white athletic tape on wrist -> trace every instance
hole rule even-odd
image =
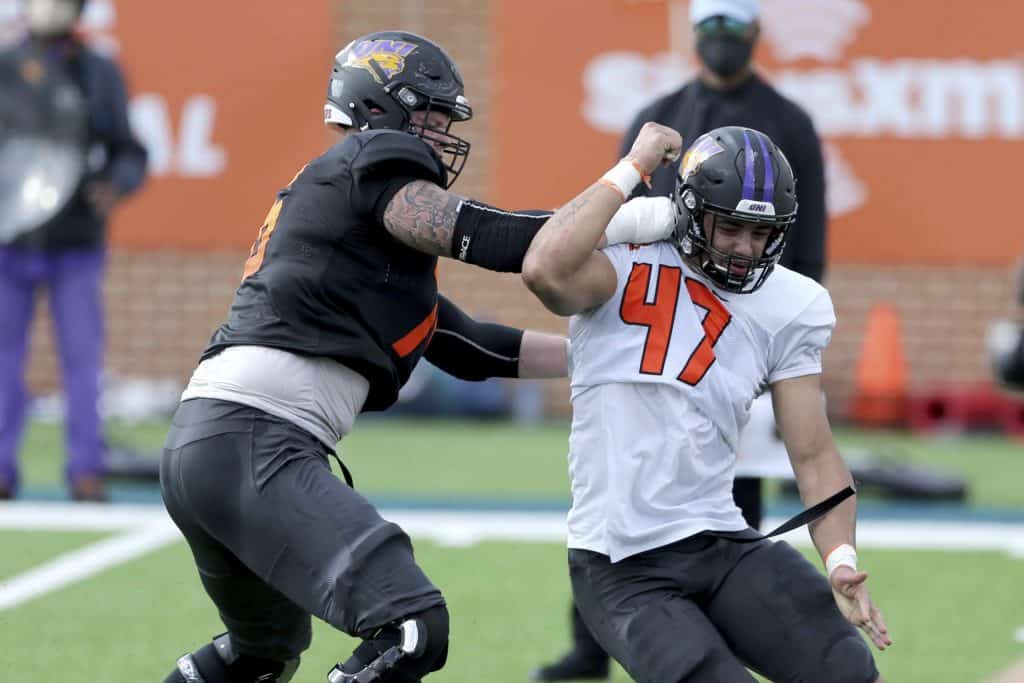
[[[835,569],[840,566],[847,566],[856,571],[857,569],[857,554],[855,548],[848,544],[841,544],[829,552],[825,560],[826,571],[830,578]]]
[[[676,221],[676,212],[673,201],[668,197],[641,197],[629,201],[622,205],[613,216],[605,230],[605,234],[608,245],[625,243],[646,244],[669,238],[674,230]]]
[[[627,157],[621,160],[601,177],[598,182],[618,191],[624,201],[630,196],[635,188],[644,178],[642,171],[636,161]]]

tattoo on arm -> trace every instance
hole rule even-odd
[[[579,213],[585,209],[592,201],[597,186],[592,186],[566,204],[559,208],[548,221],[534,240],[530,249],[546,249],[551,242],[566,238],[561,236],[575,224]]]
[[[572,200],[570,204],[566,207],[566,212],[564,222],[570,225],[575,223],[578,213],[591,203],[592,197],[597,191],[597,186],[591,186],[582,193]]]
[[[424,181],[413,181],[406,185],[394,195],[384,212],[384,225],[391,235],[408,246],[428,254],[451,257],[451,244],[461,198],[447,192],[435,184]]]

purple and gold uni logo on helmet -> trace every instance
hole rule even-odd
[[[377,82],[383,84],[404,71],[406,59],[418,46],[414,43],[404,41],[383,39],[361,41],[350,48],[348,56],[343,66],[365,69]]]
[[[687,150],[680,167],[680,175],[684,181],[692,174],[698,171],[703,162],[715,155],[725,151],[723,147],[709,134],[705,133]]]

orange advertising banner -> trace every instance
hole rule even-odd
[[[321,116],[324,91],[334,52],[334,28],[329,3],[250,0],[244,3],[189,0],[159,3],[122,0],[88,0],[81,27],[92,45],[116,58],[128,78],[131,98],[130,111],[133,128],[150,153],[149,179],[141,192],[116,211],[111,230],[111,243],[124,247],[236,248],[252,243],[275,195],[303,164],[325,148],[327,139]],[[16,34],[19,15],[17,0],[0,0],[0,27],[5,26],[8,41]]]
[[[989,0],[982,11],[969,12],[929,0],[762,0],[762,36],[756,60],[770,82],[809,111],[826,144],[831,263],[1011,264],[1024,249],[1024,234],[1013,208],[1021,181],[1024,146],[1024,70],[1017,27],[1024,19],[1024,5],[1015,0]],[[253,0],[243,4],[182,0],[170,4],[89,0],[83,24],[93,43],[119,59],[129,79],[133,126],[151,154],[150,179],[142,193],[118,210],[111,231],[112,243],[124,247],[236,248],[250,244],[278,189],[329,142],[319,117],[326,78],[337,43],[330,3]],[[477,110],[492,132],[489,200],[508,207],[553,207],[577,193],[614,162],[622,134],[636,110],[694,76],[696,65],[687,18],[689,0],[492,0],[495,98]],[[0,39],[16,22],[19,0],[0,0]]]
[[[1024,228],[1014,209],[1024,177],[1024,64],[1021,60],[1019,26],[1024,19],[1024,5],[1016,0],[990,0],[981,11],[925,0],[762,0],[762,37],[755,57],[761,70],[778,89],[808,110],[823,139],[826,154],[831,262],[881,264],[1011,264],[1024,252]],[[615,161],[621,137],[636,110],[695,75],[696,63],[687,16],[688,0],[496,0],[498,90],[493,113],[495,119],[494,198],[499,205],[553,207],[575,195]]]

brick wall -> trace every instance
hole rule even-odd
[[[982,341],[986,321],[1007,314],[1011,292],[1010,269],[842,266],[831,269],[829,281],[840,322],[827,356],[825,378],[833,412],[841,412],[850,396],[867,313],[873,302],[889,301],[900,310],[912,388],[942,381],[969,382],[988,378]],[[241,273],[245,247],[234,252],[192,253],[173,251],[145,252],[113,250],[106,289],[110,340],[107,366],[115,373],[138,376],[187,378],[203,345],[223,317]],[[461,129],[473,143],[470,162],[457,187],[460,193],[485,198],[491,194],[486,170],[489,166],[492,136],[499,133],[489,126],[493,88],[501,86],[490,79],[493,51],[491,6],[486,0],[451,0],[429,4],[414,0],[347,0],[336,4],[338,47],[369,31],[400,27],[429,36],[446,47],[462,68],[476,117]],[[481,273],[461,264],[448,262],[442,266],[441,288],[467,310],[508,324],[525,325],[548,331],[565,332],[565,322],[550,315],[526,292],[516,276]],[[34,328],[29,383],[34,391],[52,390],[58,380],[45,304]],[[565,414],[567,406],[565,382],[548,382],[549,406],[553,413]]]
[[[876,302],[890,301],[900,313],[911,388],[922,388],[934,383],[985,381],[988,376],[983,337],[988,320],[1008,315],[1013,282],[1011,269],[941,268],[907,267],[879,269],[868,267],[841,266],[833,268],[829,280],[839,322],[826,359],[825,383],[833,413],[841,414],[851,394],[868,309]],[[106,287],[109,340],[107,366],[114,373],[132,376],[187,378],[202,347],[224,316],[242,269],[243,248],[236,253],[142,252],[113,250]],[[441,288],[468,311],[508,324],[564,333],[566,322],[546,312],[526,291],[516,276],[479,272],[462,264],[447,262],[441,270]],[[44,299],[34,326],[29,381],[34,391],[52,390],[59,379]],[[567,384],[552,380],[548,385],[548,406],[555,415],[567,413]]]

